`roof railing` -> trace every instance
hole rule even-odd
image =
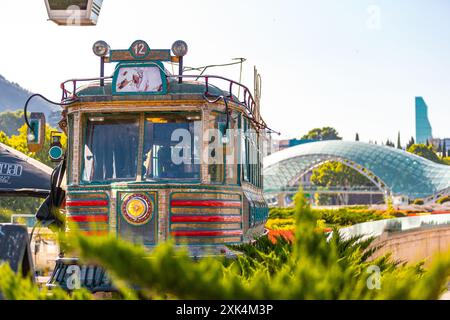
[[[221,76],[211,75],[166,75],[166,78],[171,79],[175,79],[177,80],[181,78],[186,79],[194,79],[198,81],[198,79],[203,79],[205,88],[204,95],[211,97],[227,99],[244,107],[245,107],[251,116],[253,121],[261,128],[267,128],[266,123],[261,119],[255,119],[255,113],[256,103],[249,88],[242,84],[233,80]],[[71,79],[66,81],[61,84],[62,94],[62,101],[64,102],[73,101],[78,99],[78,93],[81,87],[79,83],[98,81],[100,87],[100,80],[112,80],[111,76],[107,77],[86,78],[78,79]],[[217,96],[210,94],[210,79],[217,80],[221,80],[229,83],[229,91],[227,96]],[[243,99],[242,101],[234,95],[233,94],[233,89],[238,88],[239,91],[243,90]],[[68,89],[70,86],[71,90]]]

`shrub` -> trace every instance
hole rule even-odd
[[[424,200],[420,199],[415,199],[413,202],[414,205],[424,205]]]
[[[4,299],[11,300],[83,300],[92,299],[92,295],[84,290],[74,291],[71,295],[58,288],[52,289],[51,293],[48,289],[39,289],[37,285],[32,282],[30,278],[24,278],[20,275],[13,272],[8,264],[2,264],[0,267],[0,294]]]
[[[336,210],[330,209],[311,209],[317,219],[324,220],[324,223],[328,225],[343,226],[347,226],[370,221],[386,219],[392,218],[396,216],[405,216],[404,213],[393,211],[389,213],[382,211],[371,210],[366,207],[349,207],[345,208],[340,208]],[[295,212],[293,208],[270,208],[269,220],[266,226],[270,228],[275,225],[288,225],[292,224]],[[284,223],[283,219],[287,219]]]
[[[13,213],[13,211],[9,209],[4,208],[0,208],[0,223],[9,223],[11,221],[11,217]]]
[[[283,219],[276,218],[274,219],[269,219],[266,224],[266,228],[267,228],[271,230],[291,230],[295,229],[295,219],[291,218],[287,218]]]
[[[450,202],[450,195],[448,195],[443,197],[442,197],[439,199],[437,201],[438,204],[443,204],[447,202]]]
[[[445,289],[450,271],[450,254],[435,260],[434,265],[425,273],[420,265],[411,266],[399,265],[386,256],[370,261],[369,257],[373,249],[368,250],[369,243],[360,239],[341,240],[338,232],[334,232],[332,239],[328,241],[322,232],[317,230],[317,216],[302,196],[297,196],[294,210],[295,226],[295,236],[291,245],[286,239],[273,245],[265,236],[252,247],[244,244],[241,249],[244,254],[232,262],[221,259],[204,259],[194,262],[189,258],[186,252],[178,252],[171,243],[162,244],[157,247],[150,256],[143,247],[127,243],[114,237],[90,238],[79,236],[69,238],[69,249],[78,254],[86,261],[98,263],[106,268],[115,280],[142,288],[140,295],[149,298],[207,299],[416,299],[437,299]],[[379,266],[381,273],[381,290],[370,290],[367,283],[371,275],[367,269],[374,265]],[[150,259],[142,259],[148,255]]]
[[[281,219],[292,218],[294,215],[294,209],[292,208],[280,208],[276,207],[274,208],[270,208],[269,215],[269,219]]]
[[[387,255],[372,261],[370,257],[377,248],[369,247],[372,241],[359,238],[342,239],[336,229],[328,242],[322,231],[317,230],[317,215],[309,206],[303,196],[297,195],[295,201],[294,215],[295,223],[295,238],[290,242],[280,237],[275,244],[266,237],[259,238],[254,245],[245,244],[233,248],[243,253],[234,260],[226,260],[222,258],[207,258],[193,261],[185,251],[177,251],[171,242],[158,245],[151,254],[144,247],[126,242],[113,236],[105,237],[87,237],[76,234],[63,238],[62,243],[66,252],[80,256],[86,263],[95,263],[104,267],[112,277],[115,284],[122,288],[128,297],[140,297],[152,299],[255,299],[263,300],[278,299],[438,299],[446,288],[447,280],[450,275],[450,253],[437,258],[429,270],[425,271],[422,264],[411,266],[396,263]],[[0,272],[0,288],[7,298],[48,298],[45,291],[39,293],[33,285],[8,271],[4,273]],[[370,269],[376,265],[380,271],[380,290],[371,290],[368,284],[372,276]],[[138,294],[125,287],[137,286],[141,288]],[[64,294],[57,293],[50,298],[67,298]]]

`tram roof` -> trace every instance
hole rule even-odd
[[[107,101],[112,100],[165,100],[204,99],[205,85],[203,82],[193,81],[184,81],[181,83],[175,80],[168,80],[167,94],[149,95],[142,95],[134,93],[127,95],[123,95],[117,96],[112,94],[112,82],[109,81],[104,84],[104,86],[100,86],[98,81],[90,83],[78,89],[76,93],[78,99],[82,102]],[[208,89],[208,93],[213,96],[224,96],[228,97],[230,93],[216,86],[209,84]],[[233,95],[234,101],[239,101],[237,97]]]
[[[67,80],[61,84],[62,93],[62,100],[68,107],[70,102],[98,102],[121,101],[160,101],[193,100],[217,102],[222,99],[225,103],[230,102],[243,107],[259,129],[269,129],[261,117],[259,108],[260,90],[260,75],[255,72],[255,84],[257,95],[255,100],[249,88],[236,81],[220,76],[200,74],[201,75],[191,75],[183,74],[183,58],[186,54],[188,49],[187,45],[184,41],[178,40],[172,45],[172,51],[175,56],[171,56],[171,49],[152,49],[144,40],[136,40],[127,50],[112,50],[105,41],[97,41],[93,47],[94,54],[101,58],[101,78]],[[109,77],[103,77],[104,63],[118,62],[113,75]],[[180,71],[178,75],[171,75],[164,66],[163,62],[179,63]],[[223,82],[227,84],[228,92],[211,83]],[[133,83],[139,84],[139,88],[131,88]],[[238,90],[238,98],[234,93]],[[142,80],[136,82],[136,77]]]

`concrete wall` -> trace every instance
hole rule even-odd
[[[372,258],[375,258],[390,252],[392,253],[392,258],[399,261],[404,261],[413,264],[425,259],[426,260],[425,264],[426,266],[430,264],[434,255],[438,253],[450,252],[450,225],[444,225],[442,226],[428,226],[413,230],[394,232],[385,232],[373,242],[374,246],[382,245],[382,248],[377,251]]]

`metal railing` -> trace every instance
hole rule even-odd
[[[165,74],[166,78],[171,79],[193,79],[197,81],[202,78],[205,90],[202,94],[206,97],[217,98],[217,102],[221,98],[229,100],[242,106],[248,111],[251,116],[253,121],[261,128],[268,128],[264,120],[255,114],[256,102],[249,88],[238,82],[221,76],[211,75],[171,75]],[[100,88],[100,81],[111,80],[111,76],[107,77],[86,78],[78,79],[73,79],[67,80],[61,83],[62,95],[62,101],[65,102],[74,101],[78,99],[78,93],[81,87],[80,83],[97,81]],[[217,96],[210,93],[211,84],[210,83],[211,80],[219,80],[227,82],[229,90],[227,96]],[[243,91],[243,100],[240,100],[237,96],[233,94],[233,90],[238,90],[239,92]],[[70,86],[71,90],[68,89]]]
[[[302,188],[305,191],[314,192],[312,191],[325,192],[348,193],[356,192],[355,193],[361,192],[368,193],[377,193],[384,194],[378,187],[366,186],[358,186],[342,187],[338,186],[324,187],[312,185],[303,185]],[[295,187],[286,187],[278,189],[268,189],[264,191],[267,193],[297,193],[300,188],[293,186]]]

